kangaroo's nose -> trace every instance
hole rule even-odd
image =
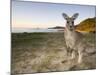
[[[72,26],[69,27],[72,28]]]

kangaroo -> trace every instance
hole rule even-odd
[[[89,48],[87,44],[86,46],[86,42],[85,44],[83,40],[84,39],[83,34],[82,34],[79,32],[75,31],[74,21],[75,21],[79,14],[77,13],[76,12],[73,16],[69,17],[67,14],[63,13],[62,15],[66,21],[66,26],[64,31],[64,35],[67,48],[71,48],[68,50],[72,50],[72,51],[71,55],[72,53],[71,58],[75,58],[75,52],[77,52],[78,56],[78,63],[81,63],[82,61],[83,53],[86,49],[90,49],[91,50],[90,46]],[[67,50],[67,52],[68,52],[68,51]]]

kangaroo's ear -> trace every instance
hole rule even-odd
[[[74,20],[78,17],[79,14],[77,13],[75,13],[72,17]]]
[[[69,17],[67,14],[63,13],[62,12],[62,17],[63,15],[64,19],[68,19]]]

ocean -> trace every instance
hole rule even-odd
[[[62,32],[64,30],[62,29],[51,29],[43,28],[45,29],[41,28],[12,28],[11,32],[14,33],[22,33],[27,32],[27,33],[40,32]]]

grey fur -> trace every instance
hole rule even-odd
[[[78,17],[78,13],[76,13],[71,17],[70,17],[66,14],[64,13],[62,14],[64,18],[66,21],[66,25],[64,33],[65,40],[67,48],[73,49],[72,54],[71,52],[72,56],[71,58],[75,58],[75,52],[79,53],[78,54],[78,63],[81,63],[82,62],[83,52],[86,51],[88,52],[89,50],[90,52],[95,50],[94,47],[92,47],[88,45],[84,42],[84,38],[83,34],[82,34],[79,32],[75,31],[74,20]]]

